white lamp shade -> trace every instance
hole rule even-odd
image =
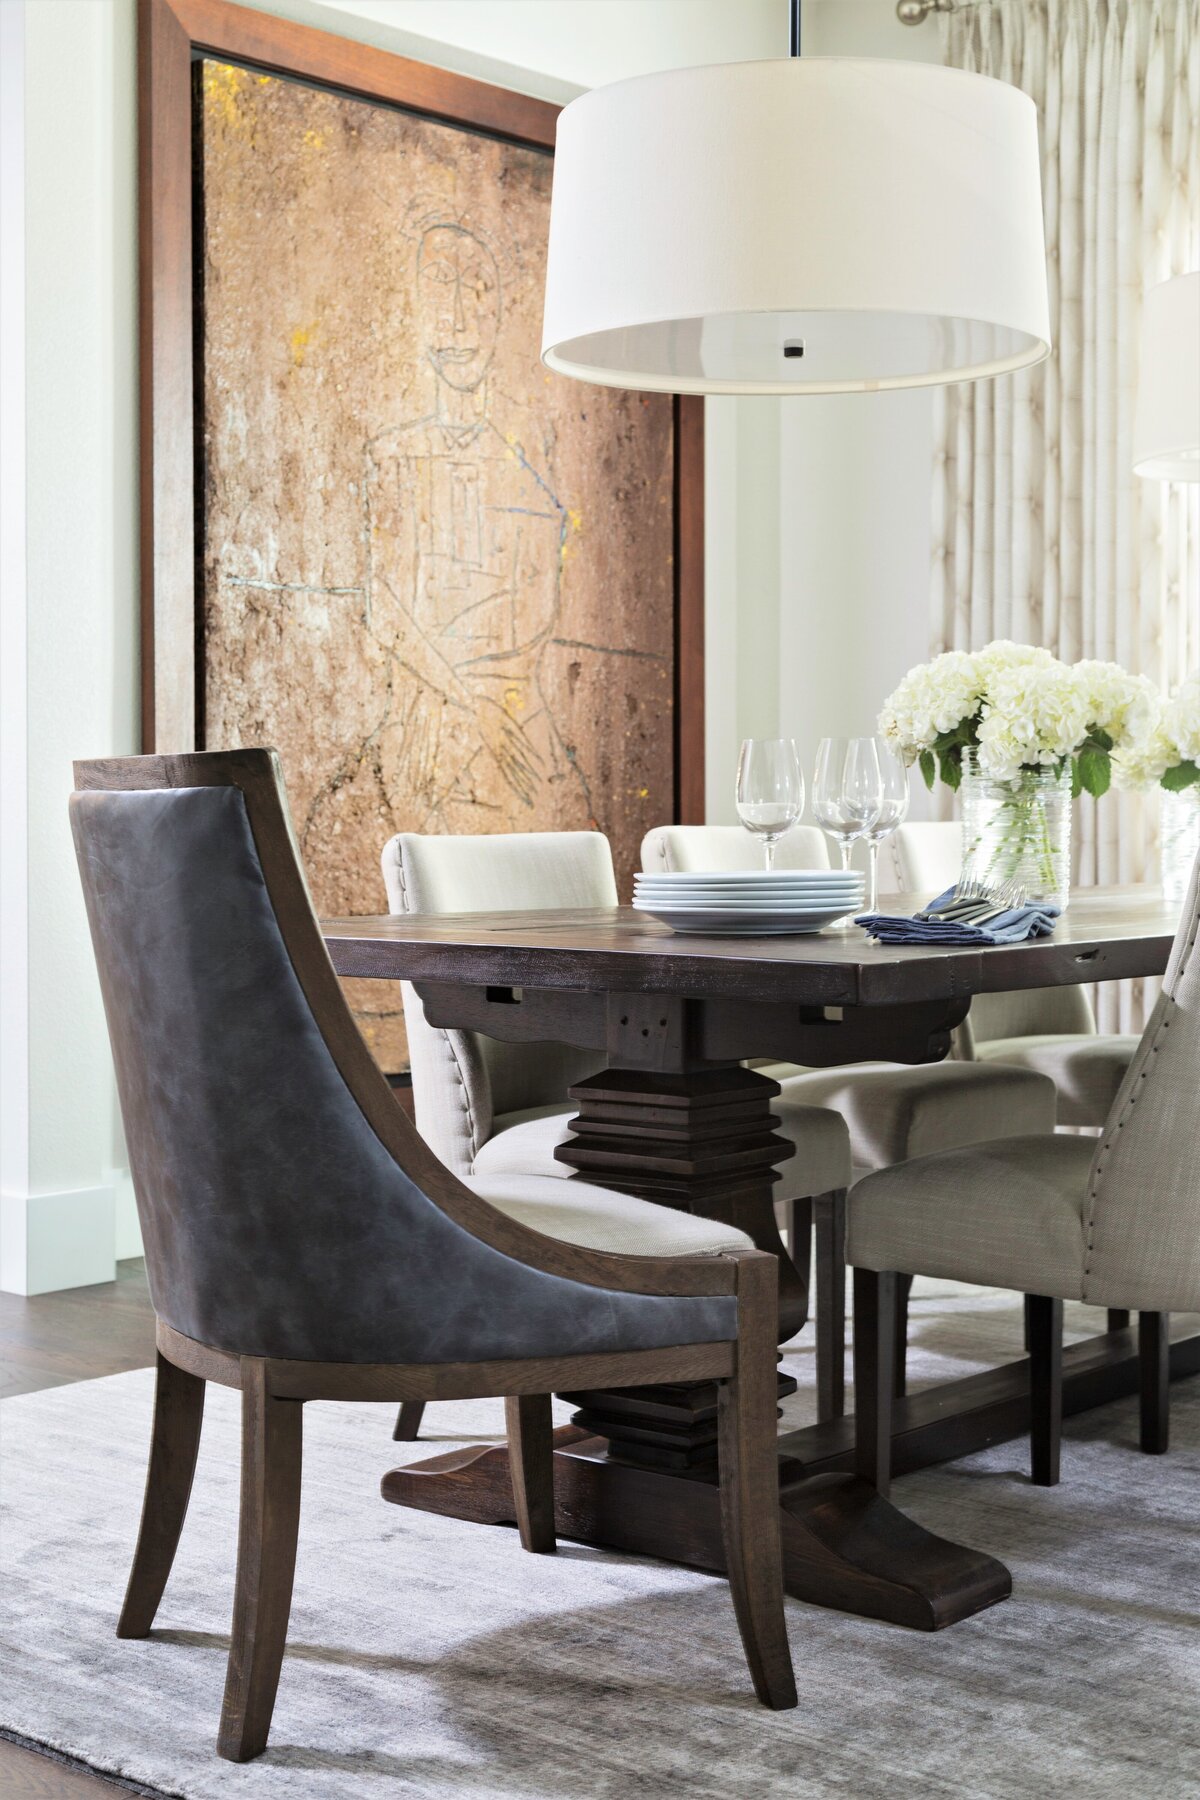
[[[994,79],[935,65],[875,60],[795,58],[675,70],[616,83],[574,99],[558,120],[542,354],[548,367],[595,383],[682,393],[842,392],[918,386],[999,374],[1045,358],[1050,344],[1036,111],[1026,94]]]
[[[1176,277],[1150,289],[1144,297],[1133,443],[1133,467],[1138,475],[1174,481],[1200,481],[1200,271]]]

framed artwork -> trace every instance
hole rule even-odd
[[[382,911],[380,847],[397,830],[470,833],[596,828],[610,838],[623,894],[651,824],[703,817],[703,402],[593,388],[548,373],[538,358],[556,107],[218,0],[140,0],[143,532],[143,744],[161,751],[269,742],[279,748],[315,904],[326,915]],[[404,1067],[403,1022],[389,985],[355,983],[350,996],[362,1030],[386,1068]]]

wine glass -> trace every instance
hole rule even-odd
[[[910,801],[909,774],[907,767],[882,738],[874,739],[880,774],[881,805],[878,816],[865,834],[868,846],[869,870],[867,913],[875,913],[878,906],[878,864],[879,846],[899,825],[907,815]]]
[[[852,844],[874,827],[882,808],[882,781],[876,741],[873,737],[829,737],[821,740],[817,757],[813,794],[813,814],[823,830],[840,844],[842,870],[849,870]]]
[[[773,870],[776,843],[796,822],[803,811],[805,795],[804,781],[794,740],[789,739],[746,739],[742,743],[737,772],[736,801],[738,815],[744,827],[764,840],[766,871]]]

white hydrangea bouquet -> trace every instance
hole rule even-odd
[[[1183,904],[1194,860],[1200,851],[1200,677],[1194,676],[1183,682],[1173,696],[1160,704],[1151,731],[1139,741],[1114,753],[1114,785],[1127,790],[1163,789],[1160,826],[1161,885],[1168,901]]]
[[[980,772],[995,782],[1017,782],[1025,771],[1071,769],[1072,792],[1101,796],[1111,785],[1113,752],[1134,752],[1155,727],[1157,694],[1147,678],[1130,675],[1113,662],[1082,661],[1068,667],[1043,648],[998,639],[976,653],[950,651],[910,670],[886,702],[877,723],[880,733],[906,764],[918,763],[931,790],[938,776],[954,791],[961,786],[964,754],[973,751]]]
[[[1158,705],[1149,731],[1128,746],[1119,749],[1113,759],[1114,776],[1117,787],[1126,790],[1146,790],[1159,786],[1169,792],[1180,793],[1200,783],[1200,676],[1193,676],[1181,684],[1174,696]]]

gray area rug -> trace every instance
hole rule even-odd
[[[378,1499],[379,1476],[396,1462],[500,1434],[500,1403],[469,1402],[430,1408],[423,1444],[390,1443],[391,1408],[315,1405],[306,1409],[305,1486],[294,1608],[270,1748],[256,1764],[236,1768],[214,1756],[236,1553],[237,1397],[211,1388],[196,1486],[178,1560],[151,1639],[119,1643],[113,1634],[140,1509],[153,1376],[145,1370],[4,1401],[2,1427],[3,1666],[0,1726],[149,1790],[193,1800],[261,1795],[262,1800],[388,1800],[395,1795],[541,1800],[599,1796],[980,1796],[1200,1796],[1200,1381],[1174,1389],[1173,1448],[1165,1459],[1139,1455],[1132,1401],[1068,1423],[1061,1487],[1033,1490],[1021,1442],[898,1481],[896,1501],[930,1529],[997,1554],[1014,1572],[1013,1600],[933,1637],[788,1602],[801,1705],[791,1714],[768,1715],[751,1696],[725,1585],[715,1577],[565,1543],[553,1559],[523,1555],[515,1534],[401,1510]],[[925,1283],[914,1305],[914,1383],[944,1378],[1019,1355],[1020,1315],[1011,1298]],[[787,1406],[790,1423],[812,1417],[810,1331],[788,1360],[803,1389]],[[1069,1308],[1070,1335],[1097,1329],[1098,1314]]]

